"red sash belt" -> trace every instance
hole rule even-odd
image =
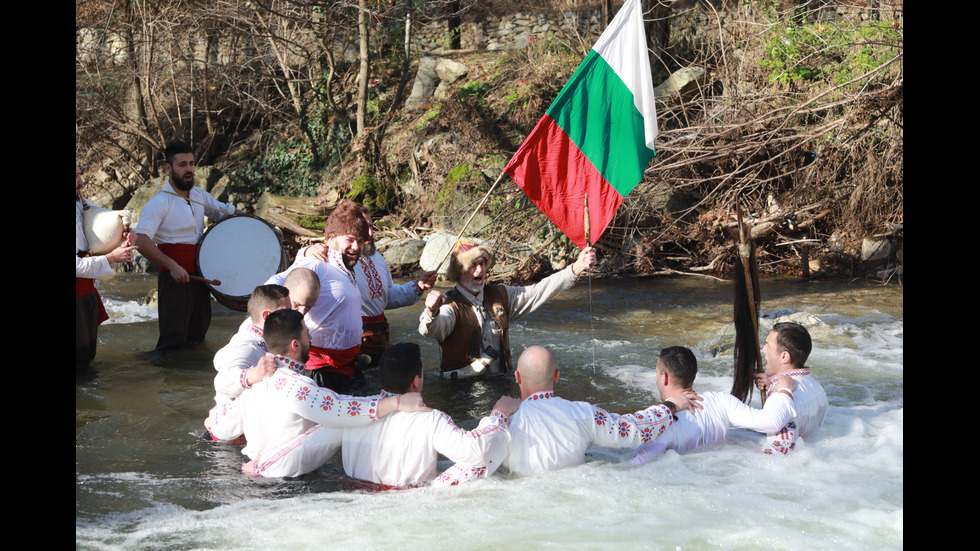
[[[365,325],[370,324],[383,322],[387,321],[385,314],[381,312],[381,314],[374,316],[362,316],[362,321]]]
[[[306,364],[307,370],[314,370],[321,369],[347,376],[353,376],[355,359],[360,350],[360,344],[345,350],[337,350],[310,346],[310,357]]]
[[[196,262],[196,253],[197,245],[187,244],[177,244],[165,243],[158,246],[162,253],[168,256],[189,273],[197,273]],[[160,267],[160,271],[169,271],[164,268]]]
[[[84,296],[91,293],[96,291],[93,278],[82,278],[76,277],[76,297]]]
[[[383,312],[382,314],[375,316],[362,317],[362,333],[361,352],[370,355],[374,357],[379,356],[390,346],[389,337],[389,323]]]
[[[370,330],[388,329],[388,321],[384,313],[374,316],[362,316],[362,325],[366,333]]]
[[[109,319],[109,317],[99,294],[94,285],[94,278],[80,278],[76,277],[76,298],[88,295],[94,293],[97,300],[99,312],[99,324]]]

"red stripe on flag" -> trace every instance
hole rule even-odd
[[[585,194],[588,194],[592,243],[599,238],[611,221],[624,198],[603,178],[592,164],[549,115],[545,115],[540,120],[517,152],[504,169],[533,202],[554,222],[559,229],[581,249],[586,247],[584,228],[584,212]]]

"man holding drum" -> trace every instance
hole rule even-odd
[[[191,279],[191,274],[196,272],[196,248],[204,232],[204,216],[218,220],[233,214],[244,214],[232,205],[218,202],[209,193],[194,185],[195,163],[193,149],[183,141],[172,141],[165,150],[165,166],[169,182],[145,204],[136,228],[136,243],[141,254],[160,268],[158,276],[158,305],[160,334],[155,351],[159,353],[180,349],[186,345],[195,345],[203,342],[211,321],[211,297],[207,284]]]

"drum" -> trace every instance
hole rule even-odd
[[[246,215],[236,215],[225,218],[211,227],[205,232],[197,249],[196,264],[199,274],[206,279],[219,281],[220,285],[208,285],[216,300],[229,308],[240,311],[246,311],[249,297],[255,287],[264,284],[272,276],[285,270],[288,266],[288,257],[274,228],[267,222],[257,217]]]

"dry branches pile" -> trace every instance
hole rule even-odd
[[[903,217],[903,55],[901,21],[872,19],[862,6],[834,12],[800,10],[789,13],[748,7],[723,14],[699,6],[701,17],[713,18],[717,34],[686,53],[689,58],[669,60],[676,65],[704,67],[708,76],[691,89],[658,100],[658,152],[640,185],[627,197],[614,224],[597,245],[607,253],[609,270],[651,273],[695,272],[729,276],[735,253],[732,244],[736,203],[741,203],[755,226],[752,237],[760,243],[763,269],[770,273],[808,273],[808,259],[821,258],[822,269],[843,273],[852,268],[863,237],[892,233]],[[793,41],[805,43],[797,58],[782,59],[777,67],[773,44],[798,47]]]

